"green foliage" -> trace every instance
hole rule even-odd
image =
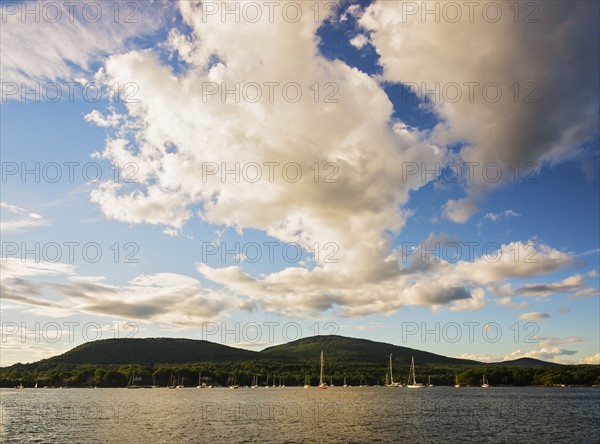
[[[27,387],[37,385],[84,387],[90,386],[107,387],[124,387],[135,372],[137,385],[166,385],[172,375],[183,380],[186,386],[197,386],[200,371],[204,382],[225,386],[229,377],[235,377],[239,385],[250,385],[255,374],[261,385],[280,381],[286,385],[303,385],[305,375],[310,375],[312,385],[318,382],[320,350],[324,350],[326,379],[337,385],[343,384],[344,376],[348,385],[358,385],[365,380],[367,385],[384,384],[390,352],[393,356],[394,380],[407,382],[411,356],[415,357],[418,381],[425,383],[429,376],[433,385],[454,385],[456,375],[461,385],[480,386],[484,373],[491,385],[585,385],[600,384],[600,366],[564,366],[531,359],[525,359],[499,364],[488,364],[451,358],[408,348],[365,340],[333,336],[316,336],[255,352],[243,350],[205,341],[161,338],[106,340],[87,343],[59,356],[29,364],[18,364],[0,369],[0,387],[11,387],[22,383]]]

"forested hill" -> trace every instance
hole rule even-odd
[[[317,362],[322,349],[328,363],[368,363],[386,366],[391,353],[395,364],[408,365],[413,355],[418,365],[433,364],[456,365],[486,365],[477,361],[452,358],[420,350],[362,339],[331,335],[310,337],[267,348],[260,352],[251,351],[202,340],[171,338],[109,339],[84,343],[63,354],[27,365],[36,368],[49,368],[55,365],[64,364],[77,365],[81,364],[102,365],[128,364],[151,365],[162,363],[172,364],[202,362],[239,361],[271,360],[291,362]],[[512,361],[511,366],[539,367],[557,365],[529,358]],[[496,365],[509,365],[509,363],[499,363]]]
[[[315,336],[264,349],[260,354],[264,357],[268,357],[272,359],[308,361],[317,359],[322,349],[328,362],[356,362],[387,363],[391,353],[395,364],[409,364],[413,355],[417,364],[446,364],[465,365],[482,364],[475,361],[452,358],[415,349],[369,340],[330,335],[331,336]]]
[[[173,375],[181,378],[185,386],[196,385],[200,376],[217,385],[225,385],[232,376],[242,385],[249,385],[256,376],[262,386],[268,381],[285,381],[285,385],[303,385],[305,376],[315,379],[319,374],[320,352],[325,352],[325,376],[336,385],[345,380],[352,385],[385,383],[389,357],[392,353],[395,380],[406,381],[411,357],[415,358],[418,381],[430,380],[435,385],[454,385],[456,378],[463,385],[478,386],[484,373],[492,385],[585,385],[600,384],[600,366],[564,366],[528,358],[490,364],[447,357],[415,349],[361,339],[338,336],[315,336],[268,348],[259,352],[240,349],[202,340],[167,338],[121,339],[100,340],[80,345],[65,353],[51,358],[28,364],[19,363],[0,369],[0,387],[13,387],[22,383],[25,387],[41,386],[100,387],[124,387],[134,374],[140,384],[165,386]]]
[[[257,352],[249,351],[203,340],[197,340],[173,338],[144,338],[136,339],[130,338],[128,339],[109,339],[90,342],[80,345],[65,353],[39,362],[46,365],[59,364],[97,364],[101,365],[118,364],[131,364],[152,365],[156,363],[179,363],[213,361],[223,361],[255,359]]]

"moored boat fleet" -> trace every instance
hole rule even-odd
[[[411,363],[407,381],[405,383],[394,379],[394,375],[392,354],[390,354],[388,366],[385,377],[385,387],[395,388],[399,388],[403,387],[412,389],[429,388],[434,387],[429,376],[426,384],[417,381],[414,356],[411,359]],[[285,388],[285,381],[283,377],[273,377],[271,386],[268,374],[265,385],[260,383],[258,375],[254,374],[251,386],[241,385],[237,383],[236,376],[229,377],[225,386],[231,389],[246,388],[256,389],[261,388]],[[327,384],[324,374],[325,367],[324,352],[320,352],[320,361],[319,384],[315,387],[322,390],[335,387],[332,376]],[[139,389],[144,388],[151,389],[162,387],[156,384],[156,379],[154,376],[152,385],[139,385],[136,383],[142,379],[135,376],[135,370],[127,381],[126,389]],[[185,386],[185,377],[171,373],[166,388],[171,389],[191,388],[193,386]],[[221,387],[221,385],[210,383],[211,378],[202,378],[201,371],[198,374],[198,384],[194,387],[198,389]],[[310,375],[305,375],[303,388],[307,389],[312,388]],[[487,388],[492,387],[484,374],[482,378],[481,388]],[[368,387],[366,378],[361,378],[360,383],[358,387]],[[458,375],[455,375],[455,382],[454,387],[459,388],[463,386],[459,382]],[[347,382],[344,375],[342,388],[351,387]],[[13,388],[17,389],[24,389],[23,383]],[[380,387],[379,382],[373,387]],[[43,388],[56,388],[54,387],[44,386]],[[38,388],[37,382],[34,388]]]

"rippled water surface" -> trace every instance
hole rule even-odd
[[[279,442],[284,443],[319,442],[346,443],[399,442],[423,443],[502,442],[551,442],[600,443],[600,388],[467,388],[439,387],[419,390],[377,387],[336,387],[324,390],[287,387],[264,389],[137,389],[50,389],[0,390],[1,408],[0,442],[22,443],[33,442],[84,443],[222,443]]]

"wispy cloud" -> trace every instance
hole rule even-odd
[[[554,294],[571,292],[582,289],[588,285],[584,280],[582,275],[578,274],[566,278],[559,282],[544,284],[527,284],[517,289],[516,292],[521,295],[530,296],[546,297]]]
[[[548,313],[538,312],[530,312],[528,313],[524,313],[519,315],[519,319],[530,321],[544,321],[548,319],[550,319],[550,315]]]
[[[569,350],[561,348],[555,347],[543,347],[534,350],[526,351],[519,349],[513,352],[508,355],[504,356],[503,361],[518,359],[526,357],[542,360],[546,361],[555,362],[565,356],[571,356],[576,354],[578,352],[575,350]]]
[[[1,214],[0,231],[4,233],[25,231],[31,228],[43,226],[48,224],[48,222],[44,217],[37,213],[27,211],[26,209],[11,205],[4,201],[0,203]]]
[[[40,315],[59,317],[85,313],[137,320],[192,327],[226,314],[232,311],[248,309],[250,306],[241,299],[223,291],[218,292],[203,288],[198,280],[184,275],[172,273],[141,274],[122,285],[114,285],[106,282],[106,278],[99,276],[78,276],[74,266],[65,264],[25,261],[9,258],[0,263],[2,275],[1,283],[3,300],[15,302],[28,307],[31,311]],[[42,278],[53,277],[52,281]]]
[[[91,69],[94,64],[104,59],[108,55],[127,49],[129,39],[153,33],[165,22],[165,18],[173,12],[166,2],[130,1],[126,12],[123,7],[117,13],[116,4],[86,0],[77,3],[75,7],[69,8],[62,3],[57,3],[60,15],[58,21],[46,19],[40,6],[42,2],[27,0],[23,2],[3,2],[1,6],[3,22],[3,30],[0,49],[3,54],[1,68],[3,82],[25,83],[30,87],[35,82],[43,83],[61,80],[67,82],[91,76]],[[31,11],[38,11],[37,18],[35,13],[25,15],[21,13],[22,8]]]

